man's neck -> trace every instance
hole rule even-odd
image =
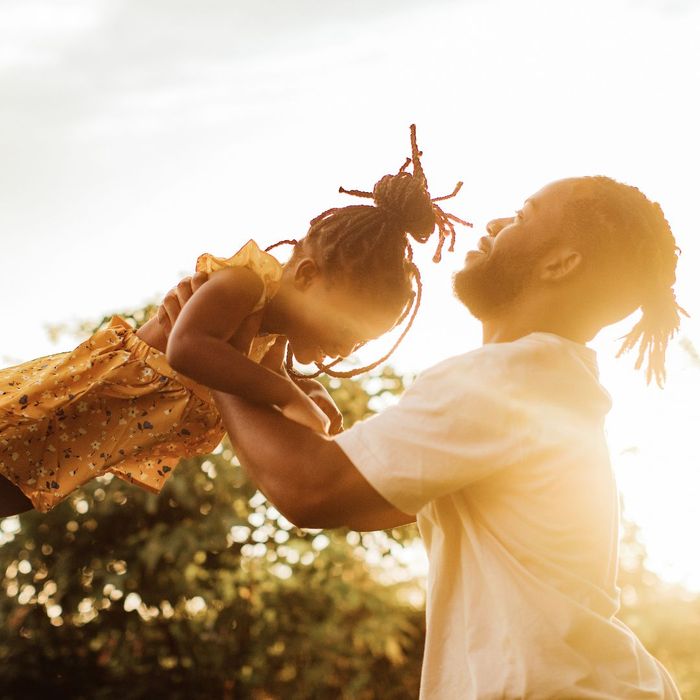
[[[555,319],[546,314],[533,315],[523,311],[520,313],[510,314],[497,318],[482,320],[482,344],[490,343],[511,342],[532,333],[539,332],[555,334],[581,344],[585,344],[593,338],[596,333],[583,328],[578,321],[574,322],[565,315],[558,315]]]

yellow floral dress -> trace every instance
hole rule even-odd
[[[40,358],[0,371],[0,474],[18,486],[37,510],[47,512],[88,480],[108,472],[157,493],[181,458],[210,453],[220,443],[225,431],[208,389],[174,371],[168,364],[164,354],[142,341],[122,318],[114,317],[109,326],[93,334],[73,351]],[[274,257],[262,251],[252,240],[228,260],[205,254],[198,258],[196,270],[210,272],[229,266],[244,266],[255,272],[264,283],[264,290],[253,312],[261,309],[277,291],[283,268]],[[248,356],[258,362],[274,340],[274,335],[255,338]]]

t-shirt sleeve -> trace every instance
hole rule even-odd
[[[477,481],[486,478],[516,461],[520,450],[520,415],[505,385],[507,381],[492,363],[471,361],[468,354],[446,361],[420,375],[396,404],[377,415],[358,423],[336,437],[335,441],[371,485],[394,506],[405,513],[414,514],[431,501],[464,488]]]

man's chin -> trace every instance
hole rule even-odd
[[[492,320],[512,308],[527,291],[530,283],[534,261],[531,257],[523,256],[506,259],[494,256],[493,251],[488,255],[479,252],[473,255],[469,254],[463,268],[453,275],[453,291],[456,298],[465,305],[472,315],[482,322]]]
[[[453,294],[457,300],[465,306],[475,317],[479,318],[472,307],[474,306],[476,292],[472,272],[473,271],[466,266],[453,275],[452,282]],[[479,305],[477,302],[477,309]]]
[[[493,315],[496,305],[494,301],[495,294],[489,288],[489,279],[478,266],[467,265],[453,275],[452,283],[454,296],[460,301],[475,318],[483,322]]]

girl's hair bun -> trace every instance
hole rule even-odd
[[[472,225],[443,210],[438,203],[457,195],[462,183],[458,183],[451,194],[441,197],[431,198],[420,160],[422,154],[418,148],[415,125],[410,126],[411,139],[411,157],[407,158],[397,173],[386,175],[379,180],[371,191],[338,189],[343,193],[374,201],[374,205],[352,205],[329,209],[312,219],[302,250],[313,255],[326,275],[342,274],[345,281],[354,283],[362,293],[372,295],[372,302],[385,302],[397,310],[399,300],[404,307],[395,325],[399,325],[408,317],[408,322],[391,349],[378,360],[365,367],[344,371],[333,370],[341,357],[327,364],[317,363],[318,372],[309,376],[316,376],[322,371],[336,377],[350,377],[374,368],[389,358],[411,327],[421,302],[422,286],[419,269],[413,261],[413,251],[407,236],[411,235],[417,242],[426,243],[437,228],[439,238],[433,261],[439,262],[444,243],[449,238],[452,251],[455,239],[455,224]],[[289,373],[295,375],[292,353],[288,346],[286,367]],[[405,171],[412,164],[412,173]],[[284,241],[296,245],[297,241]],[[415,293],[412,288],[415,281]]]
[[[404,171],[393,175],[386,175],[377,182],[373,189],[373,198],[376,205],[385,215],[390,223],[400,229],[402,233],[408,233],[421,243],[427,241],[435,229],[436,221],[434,206],[426,186],[425,180]]]
[[[422,152],[418,149],[415,125],[411,125],[411,157],[407,159],[396,174],[385,175],[375,185],[372,192],[339,188],[339,192],[374,200],[376,210],[389,225],[385,230],[410,234],[417,242],[426,243],[437,226],[439,239],[436,251],[433,257],[434,262],[440,262],[442,249],[446,238],[450,239],[449,251],[454,250],[455,236],[455,222],[469,227],[473,225],[452,214],[443,211],[437,203],[455,196],[463,184],[459,181],[451,194],[439,197],[431,198],[420,159]],[[312,226],[340,210],[334,209],[325,212],[311,222]],[[405,170],[411,163],[414,171],[410,173]]]

